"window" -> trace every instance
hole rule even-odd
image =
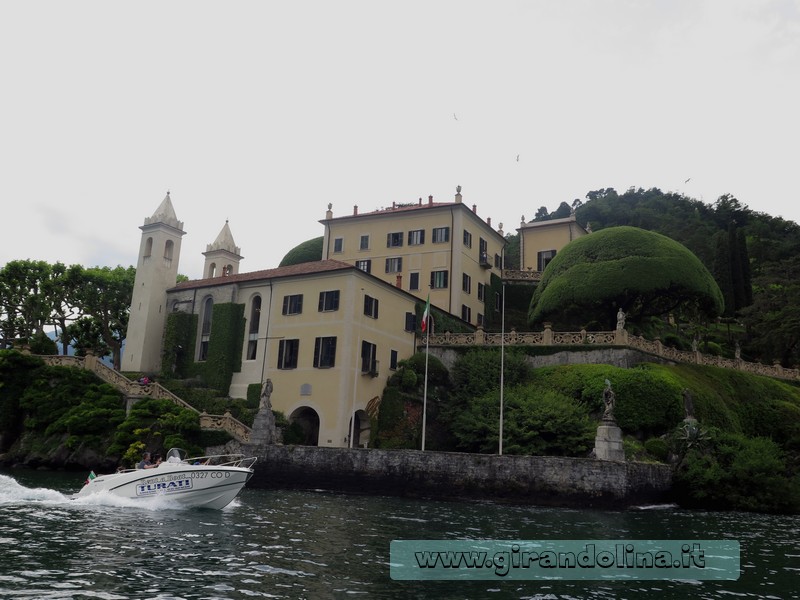
[[[490,265],[488,253],[488,242],[481,237],[479,240],[479,263],[482,265]]]
[[[390,350],[390,369],[393,370],[397,370],[398,364],[398,351],[394,350]]]
[[[333,290],[331,291],[324,291],[319,293],[319,304],[318,308],[319,312],[337,311],[339,307],[340,290]]]
[[[361,235],[360,238],[360,242],[359,249],[362,250],[368,250],[370,246],[370,239],[369,235]]]
[[[415,331],[416,327],[416,314],[411,312],[405,312],[405,320],[404,331]]]
[[[483,302],[485,301],[485,284],[479,282],[477,288],[477,297],[478,301]]]
[[[472,235],[469,231],[465,230],[464,229],[463,236],[463,243],[465,247],[471,248],[472,246]]]
[[[362,373],[368,373],[373,376],[377,376],[378,372],[378,361],[376,360],[377,350],[377,346],[367,341],[362,341],[361,354],[361,362],[362,364],[361,369]]]
[[[464,273],[462,275],[462,290],[466,293],[471,293],[471,278],[468,274]]]
[[[450,231],[449,227],[441,227],[437,228],[433,228],[432,233],[432,239],[433,243],[444,243],[449,242],[449,235]]]
[[[364,260],[360,260],[356,261],[355,266],[359,269],[367,273],[371,273],[371,259],[366,259]]]
[[[503,268],[501,256],[499,254],[495,254],[494,260],[494,264],[496,268],[501,269]]]
[[[364,314],[370,317],[377,319],[378,317],[378,299],[365,295],[364,300]]]
[[[409,290],[419,290],[419,272],[415,273],[409,273]]]
[[[495,294],[495,305],[494,309],[496,312],[500,312],[502,307],[502,302],[501,295],[498,291]]]
[[[303,294],[298,294],[294,295],[290,295],[284,296],[283,300],[282,315],[293,315],[302,313],[303,298]]]
[[[335,366],[335,357],[337,337],[317,337],[315,341],[314,358],[313,366],[316,368],[330,368]]]
[[[425,232],[424,228],[419,230],[415,230],[409,231],[408,236],[408,246],[416,245],[420,245],[424,244]]]
[[[284,339],[279,341],[279,347],[277,369],[292,369],[297,368],[299,351],[299,339]]]
[[[477,316],[477,325],[479,326],[483,326],[484,324],[484,316],[482,313],[478,313]]]
[[[258,333],[260,321],[261,305],[261,296],[255,296],[252,301],[251,308],[251,314],[249,322],[248,344],[247,351],[247,360],[255,360],[257,353],[258,337]]]
[[[395,273],[402,272],[402,257],[392,257],[386,259],[385,266],[385,273]]]
[[[549,263],[556,255],[556,250],[550,250],[546,251],[541,251],[537,253],[537,271],[544,271],[546,267]]]
[[[432,289],[442,289],[448,287],[448,273],[447,269],[442,271],[435,271],[431,272],[431,280],[430,284]]]
[[[343,252],[343,238],[335,238],[334,241],[334,250],[333,248],[334,253],[339,253]]]
[[[461,317],[463,321],[470,322],[471,320],[471,309],[470,307],[466,305],[462,305]]]
[[[403,236],[402,232],[396,232],[392,233],[387,233],[387,247],[403,247]]]

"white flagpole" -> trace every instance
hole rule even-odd
[[[502,284],[501,315],[501,360],[500,383],[500,408],[499,431],[499,455],[503,454],[504,417],[504,321],[505,299],[505,282],[503,279]],[[504,261],[504,249],[503,247],[501,262],[501,279],[503,275]]]
[[[426,427],[427,399],[428,377],[428,348],[430,332],[430,328],[428,324],[426,324],[426,344],[425,351],[426,355],[425,360],[425,369],[424,384],[423,405],[422,434],[421,450],[425,451]],[[430,321],[430,316],[428,316],[426,320]]]

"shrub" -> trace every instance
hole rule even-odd
[[[662,462],[666,462],[669,455],[669,447],[666,441],[660,438],[650,438],[645,442],[644,447],[648,454],[649,454],[654,458]]]
[[[554,392],[523,385],[508,390],[504,396],[504,452],[510,454],[584,456],[592,446],[596,428],[589,417],[586,407],[574,399]],[[492,392],[481,397],[471,399],[455,419],[452,425],[454,435],[463,450],[477,452],[497,452],[499,444],[499,393]]]
[[[749,438],[741,434],[724,433],[717,430],[713,432],[706,448],[701,446],[690,449],[674,477],[674,491],[679,502],[683,505],[691,507],[755,511],[760,512],[800,512],[800,480],[788,471],[783,453],[776,443],[764,437]]]

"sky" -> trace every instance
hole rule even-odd
[[[330,202],[336,217],[434,196],[435,201],[452,201],[460,184],[464,202],[511,233],[543,206],[550,211],[598,189],[658,188],[710,203],[729,193],[751,209],[800,223],[800,192],[795,178],[800,164],[800,0],[603,0],[383,1],[321,0],[75,2],[1,0],[0,9],[0,265],[17,258],[96,266],[136,265],[143,219],[153,214],[169,189],[177,217],[185,223],[179,272],[195,279],[201,276],[206,245],[213,242],[227,220],[243,256],[242,272],[275,267],[291,248],[323,233],[321,221]]]

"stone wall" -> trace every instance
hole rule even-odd
[[[298,446],[267,446],[255,452],[259,457],[250,486],[264,488],[322,489],[336,491],[422,497],[496,500],[527,504],[610,508],[665,501],[671,485],[671,472],[668,466],[639,463],[620,463],[578,458],[485,455],[427,451],[330,448]]]
[[[533,368],[556,366],[572,364],[606,364],[622,368],[630,368],[643,363],[676,364],[676,361],[646,353],[634,349],[609,347],[581,350],[566,350],[548,354],[525,357],[526,362]],[[452,369],[460,355],[459,352],[449,347],[431,347],[429,349],[430,354],[437,357],[448,369]]]

